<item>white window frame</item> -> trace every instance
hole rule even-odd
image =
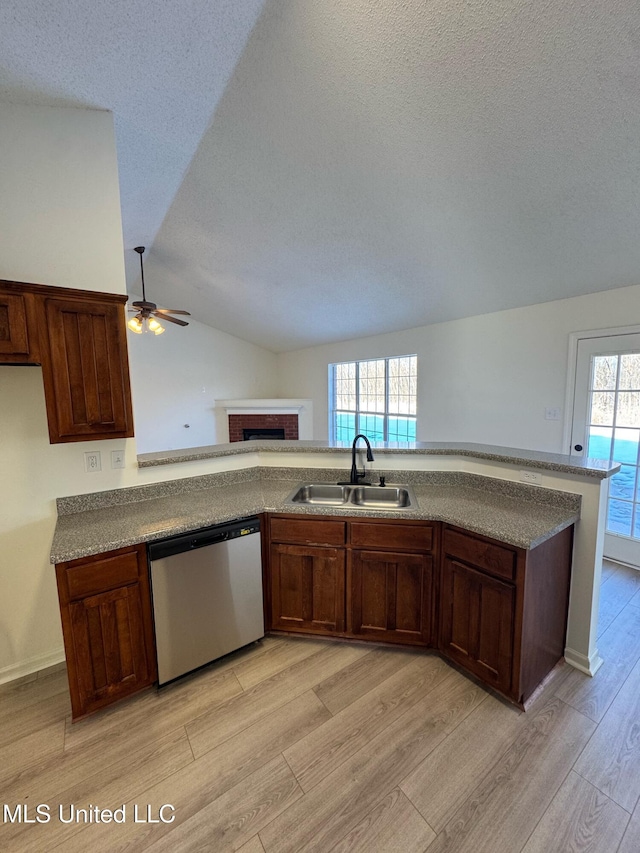
[[[358,360],[354,359],[329,364],[329,436],[331,441],[337,441],[336,434],[337,430],[336,417],[337,412],[355,415],[355,434],[362,432],[366,434],[366,429],[360,426],[361,418],[372,417],[382,418],[383,424],[383,441],[389,441],[389,418],[406,418],[415,421],[417,430],[417,387],[415,395],[415,404],[416,414],[402,414],[389,411],[389,362],[396,359],[409,358],[415,359],[417,377],[417,354],[413,353],[404,355],[382,356]],[[384,361],[385,395],[384,412],[361,411],[360,406],[360,365],[365,363]],[[355,364],[355,392],[356,408],[352,410],[342,409],[337,410],[336,401],[336,368],[346,364]]]

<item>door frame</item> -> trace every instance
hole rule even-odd
[[[565,413],[563,429],[563,447],[566,453],[571,455],[572,447],[572,437],[578,373],[578,350],[580,341],[611,337],[622,338],[626,336],[640,335],[640,325],[583,331],[570,333],[569,338],[567,381],[565,404]],[[602,532],[604,551],[608,550],[605,543],[607,535],[616,536],[616,534],[608,534],[606,524],[607,517],[605,513]],[[608,556],[612,561],[638,568],[634,563],[625,562],[624,557]],[[607,508],[608,502],[609,481],[607,481]]]
[[[578,348],[580,340],[593,338],[614,337],[629,335],[640,334],[640,325],[616,327],[611,328],[573,332],[569,334],[567,378],[565,398],[565,409],[562,445],[565,453],[571,455],[572,444],[571,440],[576,389]]]

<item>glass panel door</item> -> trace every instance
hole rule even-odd
[[[621,470],[610,479],[604,555],[640,567],[640,484],[638,475],[640,460],[640,335],[613,336],[579,340],[572,452],[621,463]]]

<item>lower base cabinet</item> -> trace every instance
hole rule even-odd
[[[429,522],[412,521],[315,519],[275,515],[270,518],[270,564],[265,576],[267,623],[269,629],[304,633],[327,634],[385,642],[427,646],[433,644],[434,571],[432,553],[437,545],[437,526]]]
[[[343,632],[345,627],[344,576],[344,552],[338,548],[280,544],[272,544],[270,553],[271,575],[271,625],[274,629],[316,633],[330,633]]]
[[[567,528],[530,551],[514,548],[445,524],[443,529],[440,587],[438,647],[445,656],[518,704],[523,705],[564,654],[573,542],[573,527]]]
[[[272,631],[329,636],[437,648],[441,654],[521,707],[564,654],[574,528],[567,528],[529,551],[517,548],[446,524],[424,521],[339,518],[273,514],[266,517],[267,541],[263,541],[265,604],[265,628]],[[146,546],[138,545],[59,564],[56,573],[74,721],[152,684],[157,680],[155,647]]]
[[[141,545],[56,565],[56,573],[70,689],[73,720],[77,719],[151,685],[156,679],[156,662],[147,565],[146,547]]]
[[[515,587],[447,557],[443,562],[441,586],[441,613],[440,648],[451,658],[487,683],[507,694],[511,688],[514,637]]]
[[[270,519],[270,564],[265,571],[267,630],[339,635],[346,638],[435,647],[453,663],[522,706],[564,654],[573,536],[572,526],[530,550],[521,549],[445,524],[415,521],[316,519],[274,515]]]
[[[430,645],[432,637],[433,573],[431,556],[393,552],[354,550],[351,556],[351,632],[358,637],[393,643]]]

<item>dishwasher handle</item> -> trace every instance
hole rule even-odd
[[[150,543],[149,548],[149,560],[155,560],[203,547],[216,544],[249,534],[260,532],[260,521],[256,516],[245,519],[198,530]]]

